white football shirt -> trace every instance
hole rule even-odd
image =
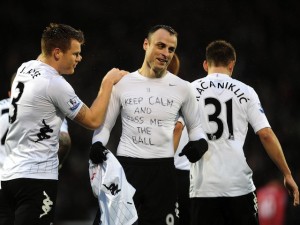
[[[63,122],[60,128],[60,132],[64,132],[68,133],[68,123],[66,117],[63,121]]]
[[[8,131],[9,125],[9,119],[8,117],[9,113],[10,99],[8,98],[0,101],[0,136],[1,140],[0,145],[0,175],[2,170],[4,159],[10,153],[6,152],[5,145],[5,139]]]
[[[21,65],[18,70],[12,86],[11,104],[9,112],[9,119],[11,124],[8,132],[5,145],[6,151],[11,153],[5,159],[3,167],[2,180],[9,180],[19,178],[52,179],[58,179],[58,159],[57,154],[59,142],[59,132],[63,121],[66,116],[73,120],[84,103],[78,98],[70,84],[52,67],[37,60],[32,60]]]
[[[233,197],[247,194],[255,190],[255,188],[252,177],[252,170],[248,165],[244,154],[243,147],[248,129],[248,122],[252,127],[255,133],[263,128],[270,126],[257,95],[253,88],[227,75],[218,73],[208,75],[204,78],[196,80],[192,83],[195,89],[198,93],[196,97],[201,111],[200,117],[202,126],[209,139],[209,149],[199,161],[191,165],[191,176],[190,197],[210,197],[229,196]]]
[[[121,110],[122,132],[116,155],[122,156],[140,158],[165,158],[174,156],[173,137],[173,130],[180,111],[184,118],[189,134],[190,140],[196,140],[206,137],[201,127],[198,115],[198,108],[194,90],[192,88],[190,83],[168,72],[164,77],[152,79],[143,76],[137,71],[125,76],[114,86],[104,124],[94,132],[93,142],[100,141],[105,145],[107,144],[111,131]]]

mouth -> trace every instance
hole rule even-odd
[[[164,63],[168,63],[168,60],[166,59],[157,58],[157,60],[161,63],[166,64]]]

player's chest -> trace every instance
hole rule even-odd
[[[163,89],[150,90],[146,88],[133,88],[133,90],[129,90],[125,92],[123,92],[120,100],[122,105],[123,111],[129,114],[141,115],[142,114],[154,115],[162,117],[166,116],[170,116],[170,114],[177,114],[181,107],[183,100],[181,96],[174,92]]]

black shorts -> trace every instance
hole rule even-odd
[[[4,190],[0,189],[0,224],[2,224],[9,225],[7,224],[13,225],[14,215],[13,211],[11,211],[11,209],[6,206],[3,191]],[[1,215],[5,215],[4,214],[8,215],[4,218],[5,217]]]
[[[190,202],[189,193],[190,181],[189,174],[190,176],[190,171],[188,170],[184,170],[176,169],[177,177],[178,196],[179,210],[179,224],[182,225],[189,225],[190,223]]]
[[[255,192],[253,192],[246,195],[234,197],[223,197],[191,198],[191,225],[248,225],[258,225],[258,215],[257,200]]]
[[[55,206],[57,194],[57,180],[31,179],[23,178],[6,181],[1,181],[2,190],[0,196],[1,196],[0,211],[0,224],[3,225],[48,225],[53,223],[54,217]]]
[[[155,225],[178,224],[178,217],[179,215],[177,199],[176,174],[174,163],[174,158],[150,159],[141,159],[126,157],[121,157],[117,157],[124,169],[128,181],[136,190],[135,194],[133,198],[138,214],[138,224],[147,225]]]

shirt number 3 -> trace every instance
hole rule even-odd
[[[9,117],[9,121],[11,124],[16,120],[18,108],[17,110],[17,103],[20,99],[23,93],[24,89],[24,83],[20,82],[19,81],[16,87],[16,89],[19,89],[19,94],[18,92],[17,96],[12,99],[12,103],[11,103],[13,107],[12,109],[12,107],[10,108]]]

